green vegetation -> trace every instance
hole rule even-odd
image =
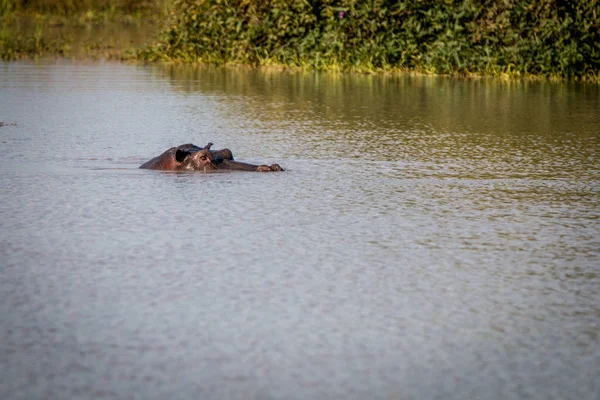
[[[37,58],[45,56],[58,56],[94,58],[115,56],[121,49],[129,47],[135,42],[128,34],[123,35],[122,32],[140,31],[152,31],[153,35],[157,33],[168,14],[172,0],[148,0],[144,1],[132,0],[0,0],[0,59],[11,60],[22,58]]]
[[[235,63],[265,66],[272,65],[306,67],[322,70],[383,71],[396,70],[443,74],[528,75],[599,80],[600,66],[600,2],[596,0],[425,0],[399,1],[373,0],[368,1],[344,0],[175,0],[172,20],[157,44],[129,53],[129,57],[152,61],[158,60],[182,62]]]
[[[166,15],[172,4],[172,0],[147,0],[143,1],[137,0],[0,0],[0,16],[5,17],[36,14],[51,17],[55,20],[65,19],[71,22],[78,20],[85,21],[122,20],[129,21],[159,17]]]
[[[269,0],[0,0],[0,57],[6,60],[24,57],[40,57],[46,55],[73,56],[76,47],[84,57],[104,56],[145,61],[192,62],[309,68],[319,70],[370,71],[399,71],[459,75],[497,75],[569,78],[600,81],[600,0]],[[55,27],[94,26],[111,23],[123,25],[148,25],[153,21],[156,31],[161,24],[167,26],[153,45],[121,52],[126,46],[101,37],[77,42],[78,33],[66,35],[57,31]]]

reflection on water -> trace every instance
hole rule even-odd
[[[303,136],[297,140],[304,144],[296,149],[305,155],[318,146],[334,157],[358,158],[379,161],[401,161],[432,163],[456,175],[487,173],[515,176],[536,174],[540,176],[557,177],[569,175],[563,168],[579,168],[581,163],[590,172],[597,170],[594,157],[598,147],[598,126],[600,122],[600,88],[596,85],[519,81],[438,79],[434,77],[386,76],[350,74],[326,74],[310,72],[289,72],[215,68],[187,68],[179,66],[164,66],[155,71],[160,76],[169,78],[176,89],[189,94],[200,92],[214,96],[233,93],[225,104],[219,104],[220,111],[229,118],[244,117],[245,123],[242,128],[249,132],[271,133],[283,131],[289,134]],[[454,170],[459,159],[467,169]]]
[[[0,127],[0,256],[1,336],[2,398],[132,397],[137,398],[382,398],[470,398],[597,399],[599,394],[600,340],[600,169],[599,86],[578,84],[352,75],[172,66],[132,66],[108,63],[62,63],[0,63],[0,120],[18,125]],[[231,148],[240,161],[280,163],[287,171],[280,174],[228,173],[173,174],[139,170],[137,166],[170,146],[191,142]]]

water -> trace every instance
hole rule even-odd
[[[56,61],[0,63],[0,120],[17,126],[0,126],[0,398],[5,399],[471,399],[597,399],[600,395],[600,87],[592,85],[326,74]],[[282,164],[284,173],[166,173],[136,169],[140,164],[173,146],[189,142],[204,144],[230,148],[239,161]]]

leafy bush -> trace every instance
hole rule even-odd
[[[137,51],[136,57],[148,60],[223,63],[231,62],[258,65],[281,64],[319,69],[370,70],[402,69],[445,74],[498,74],[503,73],[569,77],[597,76],[600,65],[600,3],[596,0],[441,0],[390,1],[324,0],[175,0],[170,24],[156,44]]]

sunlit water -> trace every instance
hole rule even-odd
[[[0,64],[0,121],[17,126],[0,126],[0,399],[17,399],[596,399],[600,398],[600,89],[593,85],[324,74],[91,63],[60,62]],[[281,164],[286,173],[166,173],[136,169],[140,164],[172,146],[190,142],[203,146],[209,141],[232,150],[237,160]]]

